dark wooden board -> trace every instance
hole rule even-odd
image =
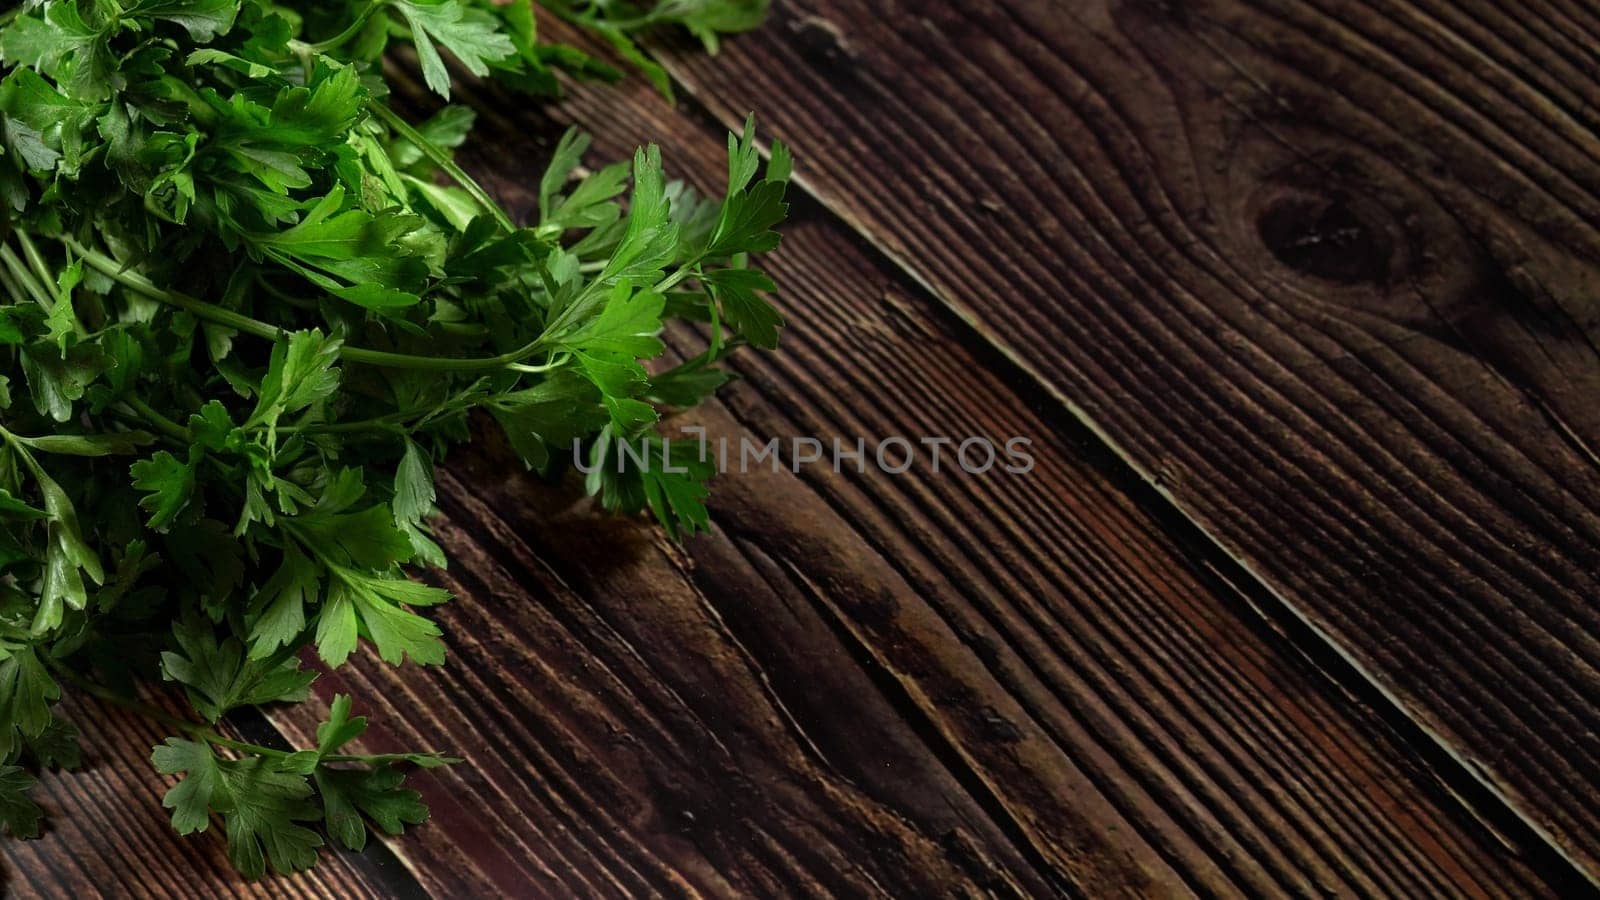
[[[464,600],[442,611],[452,638],[453,664],[436,672],[393,672],[361,663],[332,681],[379,705],[380,746],[439,745],[467,753],[470,764],[424,782],[439,821],[396,846],[426,886],[443,893],[529,889],[537,893],[884,893],[897,896],[968,892],[1160,895],[1194,893],[1512,894],[1547,890],[1366,710],[1352,704],[1130,499],[1084,441],[1093,439],[1038,412],[1051,406],[925,294],[818,208],[803,203],[772,268],[783,283],[790,328],[782,354],[741,359],[745,381],[696,419],[717,435],[842,437],[958,433],[1031,436],[1040,467],[1026,478],[755,472],[723,479],[714,503],[717,533],[678,549],[640,525],[603,519],[571,494],[505,476],[505,454],[475,450],[458,462],[446,487],[444,542],[458,564],[445,580]],[[661,139],[675,171],[710,189],[721,175],[722,134],[635,87],[578,93],[559,111],[595,128],[601,155],[624,156],[638,140]],[[467,159],[518,209],[558,122],[486,117],[495,152]],[[673,347],[691,354],[697,338],[678,333]],[[484,110],[506,109],[504,98],[475,97]],[[419,707],[432,715],[403,729]]]
[[[177,840],[158,805],[164,785],[145,762],[158,731],[104,716],[128,756],[47,781],[79,823],[32,844],[6,845],[18,888],[54,895],[130,892],[200,866],[212,891],[354,895],[419,889],[440,896],[864,894],[1524,896],[1554,894],[1536,846],[1479,818],[1436,758],[1415,753],[1407,735],[1255,608],[1259,601],[1236,569],[1061,408],[1060,385],[997,353],[995,326],[962,322],[938,280],[883,255],[886,237],[818,184],[846,159],[850,133],[795,128],[807,100],[770,95],[753,104],[800,148],[805,182],[847,219],[805,200],[773,261],[790,327],[781,354],[739,360],[745,380],[695,418],[715,435],[842,437],[939,434],[1028,435],[1039,464],[1028,477],[770,471],[723,478],[713,506],[716,533],[675,547],[645,524],[606,518],[566,486],[517,477],[493,439],[455,460],[443,482],[441,537],[456,563],[438,579],[460,598],[440,611],[452,652],[446,668],[389,670],[364,658],[318,682],[321,697],[348,690],[374,719],[370,750],[434,747],[466,755],[467,765],[416,777],[435,818],[387,847],[406,875],[366,858],[333,853],[314,877],[244,886],[228,878],[216,835]],[[673,171],[712,189],[721,175],[721,129],[637,86],[576,91],[553,118],[487,116],[495,151],[468,161],[522,209],[553,135],[570,119],[595,129],[601,154],[620,158],[639,140],[661,140]],[[794,4],[764,33],[734,41],[721,59],[733,65],[793,39],[829,56]],[[319,709],[273,714],[282,736],[305,743]],[[682,330],[670,337],[677,354],[696,352],[699,336]],[[984,266],[980,245],[952,244],[951,255]],[[928,195],[963,170],[927,170]],[[486,111],[517,109],[521,101],[478,95]],[[700,94],[720,114],[745,101],[730,87],[724,104]]]
[[[780,4],[776,23],[709,60],[678,48],[669,67],[725,124],[759,108],[776,134],[806,149],[800,183],[1052,393],[1055,415],[1085,422],[1260,579],[1290,616],[1305,620],[1588,877],[1600,875],[1600,609],[1595,603],[1600,558],[1600,299],[1600,155],[1595,10],[1583,4],[1388,0],[1368,2],[1122,2],[868,3],[863,0],[802,0]]]

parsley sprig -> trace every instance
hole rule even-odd
[[[247,877],[309,868],[325,839],[360,850],[372,828],[395,835],[427,815],[404,770],[458,761],[437,752],[366,755],[348,749],[367,726],[338,695],[313,747],[284,750],[232,738],[223,724],[230,710],[306,700],[316,672],[301,665],[305,651],[336,667],[365,645],[389,664],[444,662],[442,635],[426,611],[451,597],[407,572],[446,564],[428,523],[435,504],[434,467],[449,448],[493,422],[528,468],[553,474],[582,450],[589,488],[609,510],[652,513],[674,537],[706,528],[706,464],[653,430],[664,410],[694,404],[728,380],[718,362],[740,345],[775,346],[782,321],[765,298],[775,286],[750,260],[776,246],[791,160],[778,143],[764,165],[750,125],[730,139],[726,195],[711,199],[667,179],[654,146],[621,163],[585,170],[586,137],[567,133],[538,182],[538,220],[520,224],[453,160],[474,124],[471,109],[448,105],[418,122],[392,106],[386,72],[418,68],[424,84],[446,100],[457,72],[541,96],[557,90],[556,73],[612,78],[616,69],[572,47],[538,42],[530,0],[30,0],[0,14],[0,454],[0,825],[20,838],[38,835],[43,811],[29,798],[33,767],[77,765],[77,735],[57,708],[65,687],[137,711],[175,731],[152,755],[157,771],[181,778],[164,797],[175,828],[186,835],[222,822],[232,860]],[[543,2],[540,7],[599,36],[665,88],[665,78],[631,38],[641,27],[683,26],[707,42],[760,21],[765,0],[663,0],[653,3]],[[680,365],[656,365],[665,321],[703,322],[710,348]]]

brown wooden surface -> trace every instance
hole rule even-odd
[[[1600,873],[1599,605],[1600,460],[1600,301],[1600,154],[1594,8],[1570,2],[1029,2],[885,5],[854,0],[804,0],[782,6],[777,22],[712,62],[681,53],[672,69],[723,121],[762,106],[776,136],[811,141],[805,185],[998,349],[1018,362],[1259,577],[1295,615],[1304,616],[1592,877]]]
[[[1578,892],[1596,853],[1592,651],[1596,476],[1595,302],[1582,296],[1593,252],[1594,80],[1579,9],[1552,25],[1485,4],[1004,3],[975,5],[779,1],[775,21],[708,60],[662,46],[687,98],[674,109],[641,85],[577,90],[547,118],[496,94],[473,95],[495,150],[467,161],[522,210],[552,137],[573,120],[597,133],[597,159],[657,139],[674,172],[707,189],[722,178],[722,127],[752,107],[802,158],[795,219],[772,262],[789,326],[780,354],[739,358],[743,380],[693,418],[718,436],[1027,435],[1039,464],[1030,476],[752,472],[719,481],[712,534],[675,547],[645,524],[604,518],[568,486],[517,478],[493,440],[457,458],[441,485],[451,661],[441,670],[391,670],[363,659],[317,683],[320,696],[348,690],[374,719],[370,749],[430,746],[461,752],[467,764],[416,778],[435,812],[430,824],[360,855],[332,853],[312,876],[244,885],[230,878],[215,834],[180,840],[167,831],[146,749],[158,732],[96,708],[76,717],[127,753],[45,781],[57,828],[40,842],[5,844],[11,891],[52,896],[198,891],[242,895],[1163,895],[1512,896]],[[319,709],[273,714],[277,733],[304,743]],[[673,332],[674,352],[697,352],[698,335]]]

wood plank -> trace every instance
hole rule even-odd
[[[1597,15],[1579,3],[1504,4],[1450,0],[1125,2],[942,4],[873,4],[858,0],[802,0],[779,5],[775,22],[710,60],[674,51],[669,68],[726,124],[757,108],[806,161],[800,182],[1046,387],[1059,410],[1090,425],[1276,594],[1289,614],[1309,622],[1591,879],[1600,875],[1600,610],[1593,602],[1600,577],[1600,309],[1592,290],[1600,274],[1600,89],[1593,60]]]
[[[1334,893],[1493,896],[1549,893],[1529,867],[1467,812],[1370,712],[1343,697],[1122,490],[1080,430],[1048,419],[1049,399],[1016,387],[1005,363],[969,340],[938,306],[819,209],[802,203],[774,262],[791,327],[781,354],[740,359],[745,381],[694,418],[716,435],[842,437],[957,433],[1031,436],[1039,467],[1026,478],[936,476],[923,465],[906,476],[766,470],[722,478],[713,506],[717,532],[677,548],[642,524],[605,518],[567,489],[509,476],[508,456],[491,442],[456,459],[444,484],[442,539],[456,564],[443,582],[462,597],[440,611],[453,656],[444,669],[392,671],[361,661],[319,683],[319,690],[349,689],[375,715],[369,748],[434,745],[466,754],[467,765],[419,779],[436,821],[393,846],[434,893],[947,895],[963,893],[1127,895]],[[602,152],[621,156],[640,138],[664,138],[675,170],[708,188],[720,177],[722,141],[643,90],[579,92],[563,109],[597,128]],[[522,210],[553,123],[528,116],[498,122],[496,150],[468,161]],[[289,735],[306,736],[315,717],[297,710],[276,718]],[[676,332],[674,350],[695,353],[698,336]],[[505,98],[479,98],[487,110],[513,108]]]
[[[740,363],[749,379],[701,420],[720,434],[851,436],[977,429],[1034,436],[1041,466],[1027,481],[775,473],[725,479],[715,510],[720,532],[678,549],[644,526],[606,519],[563,490],[507,477],[506,457],[490,448],[458,459],[446,484],[444,538],[458,562],[446,583],[464,596],[445,611],[453,658],[445,670],[380,670],[363,661],[318,684],[323,695],[349,689],[376,718],[372,750],[430,745],[462,750],[471,764],[417,780],[436,809],[433,823],[390,845],[434,894],[940,893],[1337,893],[1513,896],[1551,891],[1516,855],[1476,823],[1373,714],[1341,696],[1207,569],[1210,558],[1176,542],[1096,454],[1088,435],[1057,418],[1053,402],[939,313],[940,305],[814,208],[804,209],[778,262],[792,328],[784,354]],[[669,134],[668,156],[708,186],[720,171],[720,138],[635,90],[577,97],[562,113],[582,111],[614,155],[641,139]],[[154,809],[149,852],[219,852],[211,838],[177,842]],[[526,173],[543,151],[529,142],[509,143],[495,166]],[[137,866],[131,850],[72,835],[70,846],[96,846],[107,870]],[[316,709],[277,717],[287,735],[305,740]],[[549,122],[518,120],[518,134],[547,136]],[[142,777],[149,772],[137,752],[115,768]],[[138,785],[139,802],[158,804],[160,786]],[[673,346],[693,353],[696,337],[678,333]]]
[[[169,827],[170,812],[161,807],[161,798],[172,781],[158,774],[149,763],[150,750],[170,733],[162,726],[89,698],[68,698],[62,710],[81,731],[85,767],[78,771],[41,773],[37,798],[47,815],[45,835],[36,841],[0,841],[0,871],[6,897],[149,898],[184,896],[259,898],[388,898],[417,896],[416,883],[382,849],[363,855],[329,851],[317,869],[291,877],[271,877],[254,882],[242,881],[230,864],[218,829],[185,840]]]

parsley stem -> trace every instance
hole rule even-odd
[[[347,28],[335,36],[307,45],[307,49],[315,53],[326,53],[341,46],[357,34],[365,25],[372,14],[386,4],[386,0],[375,0],[375,2],[369,3]]]
[[[74,687],[96,698],[136,713],[143,717],[167,726],[192,734],[196,731],[210,731],[204,725],[187,720],[147,703],[118,693],[106,687],[84,679],[58,665],[51,665],[54,669],[72,683]]]
[[[659,293],[664,293],[695,273],[694,267],[701,261],[697,258],[686,263],[675,271],[658,282],[653,286],[652,290]]]
[[[0,287],[17,302],[25,302],[27,298],[21,286],[17,283],[5,266],[0,266]]]
[[[122,402],[158,430],[185,444],[192,442],[192,436],[187,428],[162,414],[140,398],[132,396],[122,397]]]
[[[200,728],[190,732],[195,736],[199,737],[213,744],[252,754],[278,758],[287,758],[292,755],[291,752],[228,738],[208,729]]]
[[[382,367],[455,372],[490,371],[504,369],[535,353],[542,345],[543,337],[514,351],[489,357],[473,358],[434,357],[385,352],[347,346],[341,350],[341,358],[347,361]]]
[[[229,327],[244,333],[274,341],[286,339],[289,333],[283,329],[181,293],[163,289],[137,273],[125,268],[112,258],[86,247],[70,237],[63,237],[62,242],[77,253],[85,263],[115,281],[143,296],[189,312],[199,318]]]
[[[199,318],[268,340],[280,341],[288,338],[287,330],[181,293],[160,288],[141,275],[125,268],[112,258],[84,246],[69,236],[61,240],[88,265],[127,288],[146,297],[187,311]],[[514,350],[494,356],[474,358],[432,357],[382,351],[345,345],[340,351],[340,358],[348,362],[390,368],[462,372],[503,370],[540,351],[546,339],[542,336]],[[10,263],[5,254],[15,255],[8,246],[0,246],[0,259]]]
[[[700,274],[700,267],[706,260],[709,255],[707,251],[701,251],[683,262],[671,273],[667,275],[653,285],[651,291],[664,294],[688,278]]]
[[[410,430],[405,423],[412,418],[420,419],[432,414],[434,410],[410,410],[384,416],[361,420],[333,423],[314,423],[299,425],[277,426],[276,431],[281,434],[306,433],[362,433],[370,431],[391,431],[404,433]]]
[[[350,433],[361,434],[374,431],[404,433],[403,421],[389,416],[355,421],[334,423],[315,423],[300,425],[277,426],[275,430],[280,434],[310,433],[323,434]],[[262,431],[268,426],[257,426]],[[385,434],[384,437],[392,437],[394,434]]]
[[[517,363],[508,364],[507,368],[523,373],[532,374],[541,374],[561,367],[569,362],[571,358],[570,354],[563,353],[557,356],[547,363],[536,365]]]
[[[492,216],[503,230],[509,233],[515,232],[517,227],[504,210],[487,192],[480,184],[456,164],[450,154],[432,142],[396,112],[384,104],[376,101],[369,101],[366,106],[401,136],[413,144],[430,160],[453,179],[487,212]]]
[[[17,231],[16,235],[23,250],[23,254],[37,277],[41,286],[48,290],[56,281],[34,243],[26,232]]]
[[[119,693],[85,678],[53,659],[46,660],[53,671],[76,688],[91,696],[214,745],[230,748],[241,752],[276,758],[288,758],[289,752],[233,739],[216,733],[211,727],[179,717],[151,704]]]
[[[0,249],[0,258],[16,282],[47,312],[53,311],[54,304],[47,290],[40,286],[36,278],[9,245],[2,245]]]

